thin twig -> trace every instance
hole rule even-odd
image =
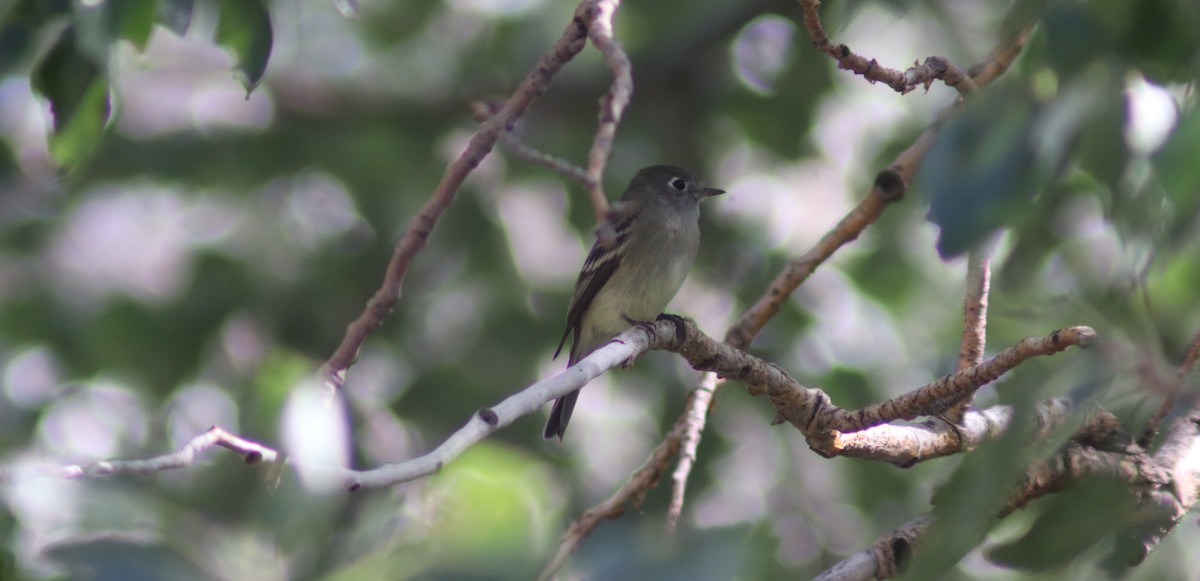
[[[246,464],[275,463],[281,455],[275,450],[232,434],[217,426],[213,426],[201,434],[191,439],[175,452],[143,460],[112,460],[83,465],[72,465],[48,468],[38,468],[5,474],[0,472],[0,482],[28,476],[76,479],[82,479],[121,474],[136,474],[145,475],[193,465],[201,453],[214,447],[222,447],[240,454]]]
[[[923,415],[934,415],[930,412],[955,401],[989,383],[1030,358],[1058,353],[1072,346],[1087,348],[1094,342],[1096,332],[1089,327],[1077,326],[1054,331],[1047,336],[1026,338],[988,360],[950,375],[896,398],[851,412],[839,410],[821,410],[820,414],[827,418],[822,423],[829,429],[841,432],[853,432],[901,419],[914,419]]]
[[[1029,34],[1030,28],[1026,27],[1019,30],[1010,38],[1003,41],[980,63],[969,69],[968,76],[979,86],[988,84],[1008,70],[1022,51]]]
[[[592,180],[585,169],[573,164],[567,160],[543,153],[521,141],[510,133],[506,133],[502,136],[501,145],[506,152],[530,162],[547,168],[567,178],[579,183],[590,191]]]
[[[602,100],[598,118],[598,127],[588,157],[589,196],[596,216],[598,238],[605,244],[611,244],[615,239],[615,230],[609,219],[609,204],[603,190],[603,172],[612,150],[615,134],[623,113],[631,98],[633,87],[631,64],[625,51],[613,36],[612,24],[613,16],[619,4],[619,0],[600,0],[592,10],[592,18],[588,27],[588,36],[592,43],[602,54],[605,62],[612,73],[613,79],[608,91]]]
[[[704,372],[700,380],[700,385],[691,391],[685,413],[678,422],[682,422],[685,426],[678,463],[672,474],[672,495],[666,514],[665,528],[668,535],[673,535],[681,518],[687,483],[697,457],[697,451],[706,422],[707,414],[721,380],[714,373]]]
[[[986,342],[986,333],[988,302],[988,296],[990,288],[990,250],[986,248],[977,248],[969,251],[966,281],[966,290],[963,309],[963,326],[962,341],[956,370],[961,370],[978,364],[982,361]]]
[[[765,293],[725,333],[726,344],[742,349],[747,348],[766,323],[776,314],[789,295],[838,249],[857,238],[866,227],[875,222],[889,204],[902,198],[907,186],[933,140],[936,130],[936,124],[924,132],[907,148],[899,154],[889,167],[878,175],[868,195],[806,253],[789,263],[772,282]],[[960,68],[945,60],[943,80],[964,94],[990,82],[1006,70],[1019,53],[1026,34],[1022,32],[995,50],[985,63],[976,66],[977,76],[962,76]],[[680,503],[693,460],[681,457],[680,466],[674,474],[676,483],[671,505],[671,511]],[[827,50],[829,43],[815,10],[806,13],[806,21],[811,20],[809,30],[814,43],[819,49]],[[693,441],[697,447],[702,434],[688,434],[687,441],[690,450]],[[679,518],[674,512],[668,511],[668,529]],[[701,382],[715,381],[716,375],[706,374]],[[684,415],[694,414],[698,411],[688,407]],[[694,425],[703,426],[705,420],[702,416]],[[697,412],[705,416],[710,408],[706,407]],[[914,77],[905,82],[918,80]]]
[[[577,182],[587,190],[591,188],[591,179],[586,170],[574,164],[567,160],[544,153],[531,146],[526,144],[516,137],[511,127],[501,134],[500,139],[501,148],[507,153],[536,165],[540,165],[558,173],[564,177]],[[497,114],[500,110],[502,103],[481,100],[470,103],[476,120],[481,123]]]
[[[1088,327],[1078,326],[1057,330],[1045,336],[1027,338],[980,364],[952,374],[893,399],[852,411],[835,406],[823,390],[802,386],[779,367],[726,344],[709,340],[688,320],[684,343],[677,349],[666,347],[684,356],[695,369],[714,371],[726,379],[742,382],[752,395],[767,395],[783,418],[804,433],[812,450],[831,456],[838,455],[837,438],[840,433],[855,432],[896,420],[939,414],[951,403],[989,383],[1030,358],[1055,354],[1071,346],[1087,347],[1095,341],[1095,331]]]
[[[1174,379],[1168,388],[1165,397],[1155,412],[1147,421],[1143,430],[1139,443],[1143,448],[1148,448],[1157,434],[1162,421],[1172,410],[1188,375],[1192,372],[1200,358],[1200,331],[1193,339],[1182,363],[1178,369]]]
[[[976,90],[976,82],[948,58],[937,56],[928,57],[923,64],[917,64],[904,71],[884,66],[873,58],[869,59],[855,53],[844,44],[835,44],[831,42],[820,19],[819,10],[820,0],[800,0],[805,26],[815,47],[835,60],[839,69],[848,70],[863,77],[871,83],[881,82],[903,95],[921,86],[928,89],[935,80],[941,80],[964,95]]]
[[[729,345],[741,349],[747,348],[756,335],[784,304],[790,294],[814,272],[816,268],[843,246],[857,238],[866,227],[876,221],[889,204],[902,198],[917,161],[927,148],[933,133],[929,132],[930,138],[926,139],[924,135],[896,159],[898,163],[878,175],[869,194],[847,214],[806,253],[792,261],[772,280],[767,290],[738,320],[726,333],[725,340]]]
[[[961,345],[956,369],[960,371],[982,362],[986,341],[988,298],[990,287],[990,246],[970,249],[968,256],[966,287],[963,310],[963,328]],[[952,423],[958,423],[973,401],[973,394],[951,406],[944,415],[944,419]]]

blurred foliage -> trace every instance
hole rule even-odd
[[[473,130],[469,101],[506,97],[569,23],[574,3],[539,0],[366,1],[166,0],[0,0],[0,447],[3,467],[148,457],[174,449],[214,424],[281,449],[288,398],[334,348],[381,280],[393,245]],[[1035,26],[1014,68],[944,120],[908,197],[818,271],[758,337],[751,350],[851,408],[893,397],[953,370],[958,348],[965,251],[982,242],[996,246],[988,352],[1065,325],[1091,324],[1104,340],[1093,352],[1072,351],[1024,365],[980,395],[980,406],[1003,401],[1022,410],[1050,395],[1099,402],[1137,429],[1200,324],[1200,172],[1200,106],[1200,6],[1193,1],[956,3],[931,0],[825,3],[824,22],[833,40],[895,68],[937,53],[968,67],[1024,22]],[[540,440],[541,416],[522,418],[427,480],[353,495],[308,491],[289,468],[251,467],[217,450],[186,470],[89,482],[9,482],[0,487],[0,579],[528,579],[553,553],[569,519],[619,487],[677,416],[694,374],[671,355],[653,354],[588,386],[564,443]],[[943,86],[902,96],[848,74],[810,47],[798,6],[755,0],[709,3],[624,2],[614,27],[634,66],[635,94],[619,131],[605,186],[614,198],[638,168],[658,162],[688,166],[730,194],[705,204],[701,256],[673,309],[718,337],[788,261],[803,252],[868,190],[874,177],[957,97]],[[587,540],[568,567],[586,578],[807,578],[935,505],[941,520],[911,578],[1092,578],[1110,559],[1123,501],[1102,481],[1034,504],[998,524],[989,518],[1025,465],[1054,447],[1031,448],[1016,431],[968,455],[902,468],[813,455],[796,432],[770,425],[772,408],[731,384],[719,394],[689,487],[679,538],[663,537],[666,485]],[[550,359],[594,221],[581,189],[540,168],[496,151],[473,173],[408,273],[399,305],[346,376],[351,456],[361,468],[412,458],[433,448],[474,412],[563,367]],[[583,163],[610,74],[590,47],[568,65],[515,129],[522,140],[548,153]],[[1180,527],[1130,578],[1196,578],[1195,527]]]

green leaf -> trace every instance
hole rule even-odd
[[[998,86],[971,100],[961,113],[944,124],[917,175],[914,187],[930,196],[929,219],[941,228],[937,249],[944,259],[961,254],[1002,227],[1021,223],[1035,211],[1030,203],[1054,176],[1062,175],[1069,163],[1082,157],[1086,167],[1103,179],[1118,181],[1128,156],[1121,133],[1124,114],[1121,85],[1108,74],[1080,74],[1060,90],[1054,100],[1039,103],[1025,86]],[[1081,135],[1092,141],[1116,139],[1116,145],[1080,147]]]
[[[1003,87],[997,87],[969,104],[959,115],[948,121],[939,133],[915,179],[915,187],[926,194],[930,201],[929,219],[941,228],[937,251],[945,258],[959,255],[997,230],[1015,210],[1025,204],[1035,192],[1035,152],[1031,138],[1036,106],[1026,93]]]
[[[1083,481],[1065,492],[1042,501],[1044,511],[1025,535],[1018,539],[987,551],[988,559],[999,565],[1035,571],[1040,571],[1064,566],[1106,537],[1122,528],[1136,507],[1125,484],[1112,479],[1095,477]]]
[[[110,22],[113,36],[130,41],[139,51],[143,51],[153,29],[157,11],[157,0],[111,0],[110,9]]]
[[[262,79],[269,59],[273,41],[273,33],[269,12],[265,0],[220,0],[220,18],[217,30],[217,41],[234,53],[241,81],[247,90],[247,98]]]
[[[50,144],[50,151],[54,158],[65,167],[75,166],[96,150],[102,138],[111,113],[111,107],[108,82],[101,70],[92,60],[80,52],[74,27],[70,25],[34,69],[32,76],[32,85],[35,90],[49,100],[54,118],[54,132]]]

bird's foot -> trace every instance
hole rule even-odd
[[[661,321],[665,320],[670,321],[674,324],[675,330],[675,342],[682,344],[686,338],[686,319],[681,316],[667,313],[663,313],[658,315],[656,320]]]

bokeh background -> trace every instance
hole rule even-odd
[[[469,102],[505,98],[569,23],[575,3],[543,0],[392,1],[279,0],[270,3],[271,48],[262,83],[247,95],[228,38],[217,33],[225,4],[163,0],[144,47],[115,34],[89,53],[111,83],[113,114],[109,130],[55,137],[49,103],[34,88],[62,28],[129,3],[14,1],[0,9],[0,457],[4,470],[165,454],[212,425],[282,448],[289,397],[330,353],[378,285],[395,241],[475,129]],[[909,196],[815,273],[750,348],[850,408],[898,395],[953,370],[958,352],[965,258],[953,250],[985,240],[996,248],[988,353],[1069,324],[1093,325],[1103,339],[1100,347],[1027,363],[981,393],[980,405],[1063,396],[1100,403],[1137,428],[1200,326],[1198,42],[1198,8],[1187,0],[1118,3],[972,2],[828,2],[822,14],[833,39],[896,69],[935,54],[967,66],[984,58],[1012,22],[1037,21],[1015,68],[946,124]],[[0,484],[0,579],[524,579],[542,569],[570,519],[623,484],[675,419],[697,375],[671,354],[653,353],[588,385],[564,442],[540,439],[545,410],[493,435],[434,477],[388,489],[349,494],[308,490],[288,468],[249,467],[217,450],[185,470],[84,481],[17,478]],[[718,337],[789,259],[805,251],[867,192],[874,177],[957,97],[942,84],[903,96],[854,76],[812,49],[796,3],[753,0],[712,3],[626,1],[614,26],[632,61],[635,90],[605,176],[612,198],[642,166],[667,162],[688,167],[728,193],[703,207],[703,245],[697,266],[671,307]],[[347,378],[349,455],[358,468],[405,460],[428,451],[478,410],[565,366],[551,358],[595,221],[582,189],[547,170],[496,151],[472,174],[408,273],[397,309],[368,341]],[[667,486],[587,539],[562,578],[752,579],[809,577],[929,508],[931,496],[948,481],[967,491],[996,457],[1022,462],[1038,452],[1030,445],[984,450],[974,465],[952,457],[904,469],[851,459],[821,460],[790,428],[770,425],[773,409],[735,384],[719,392],[693,473],[680,532],[673,540],[662,533]],[[515,130],[524,143],[582,164],[610,75],[590,46],[563,71]],[[988,541],[945,574],[963,579],[1093,578],[1112,542],[1057,552],[1062,562],[1034,573],[989,562],[987,548],[1023,535],[1046,508],[1037,503],[991,528]],[[1198,578],[1198,535],[1190,517],[1130,578]]]

